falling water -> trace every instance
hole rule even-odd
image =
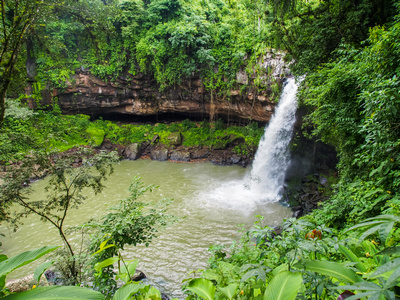
[[[219,205],[224,207],[242,211],[243,213],[253,211],[259,206],[268,203],[280,201],[286,170],[290,161],[290,155],[288,147],[292,136],[293,128],[295,121],[295,115],[297,107],[297,101],[296,94],[298,86],[293,78],[289,78],[282,92],[279,103],[272,118],[266,128],[264,135],[261,140],[250,172],[241,180],[234,180],[217,187],[211,187],[203,199],[211,206]]]
[[[284,183],[285,173],[290,161],[290,155],[288,147],[292,137],[293,128],[295,121],[295,115],[297,107],[297,85],[294,78],[290,78],[285,86],[281,95],[279,104],[270,122],[266,128],[264,135],[260,141],[258,150],[255,156],[250,174],[250,181],[249,186],[254,192],[270,202],[274,202],[280,200],[281,192]]]

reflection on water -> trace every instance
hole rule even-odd
[[[117,165],[114,173],[106,183],[106,189],[100,194],[89,193],[89,199],[76,210],[71,210],[67,218],[67,225],[78,225],[92,218],[98,218],[107,213],[107,207],[128,196],[128,188],[134,176],[139,175],[145,183],[160,186],[152,193],[146,194],[139,200],[143,202],[159,200],[163,198],[174,198],[168,212],[183,219],[181,221],[160,232],[158,237],[147,248],[143,246],[128,248],[123,253],[126,259],[140,258],[139,268],[148,276],[150,282],[168,294],[177,297],[181,296],[181,282],[190,271],[205,268],[209,257],[208,248],[214,244],[230,244],[231,240],[240,238],[238,224],[243,224],[247,230],[255,221],[255,215],[264,215],[265,225],[277,225],[290,214],[291,210],[276,203],[265,203],[251,198],[251,194],[243,183],[243,179],[247,170],[237,166],[221,167],[209,163],[183,164],[146,160],[130,161],[126,160]],[[10,256],[45,245],[62,245],[56,230],[46,223],[41,222],[35,215],[24,220],[25,225],[15,233],[11,233],[3,226],[0,231],[7,237],[0,237],[3,253]],[[10,274],[9,279],[33,273],[36,263],[23,268],[19,273]],[[35,191],[32,195],[32,200],[42,193],[47,180],[43,180],[34,184]],[[71,240],[76,246],[80,244],[80,236],[76,235]]]

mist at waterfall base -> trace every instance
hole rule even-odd
[[[290,143],[292,136],[294,124],[296,120],[297,100],[296,94],[298,85],[296,83],[294,78],[289,78],[282,92],[279,103],[269,123],[266,127],[265,132],[261,140],[250,171],[243,178],[230,181],[218,186],[211,186],[207,192],[202,195],[202,200],[208,205],[214,207],[217,205],[227,209],[237,210],[244,214],[252,214],[259,207],[268,203],[276,202],[281,200],[286,171],[290,163],[289,143]]]

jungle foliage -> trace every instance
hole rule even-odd
[[[49,13],[42,13],[38,19],[32,20],[31,30],[25,33],[20,46],[22,54],[16,62],[27,65],[28,77],[49,87],[63,89],[69,77],[76,69],[87,70],[100,77],[110,80],[123,76],[129,79],[140,72],[151,78],[155,79],[161,89],[178,84],[184,79],[195,73],[200,75],[207,83],[207,88],[225,91],[236,83],[236,72],[245,66],[243,61],[247,59],[248,73],[257,77],[255,64],[262,60],[267,50],[273,46],[274,41],[270,36],[270,9],[265,2],[258,0],[243,0],[226,2],[221,0],[204,1],[158,0],[151,1],[131,0],[78,0],[54,0],[48,8]],[[7,2],[4,6],[2,16],[13,11],[13,6]],[[8,93],[21,92],[16,84]],[[24,73],[22,69],[18,69],[18,75]],[[36,1],[42,4],[48,1]],[[32,9],[26,5],[26,11]]]
[[[62,1],[52,8],[53,13],[46,23],[35,22],[26,44],[19,44],[34,57],[36,82],[47,82],[52,87],[63,88],[70,74],[75,68],[86,69],[101,77],[111,79],[122,75],[144,73],[155,78],[161,89],[176,84],[194,72],[199,72],[209,90],[229,88],[235,83],[235,75],[245,59],[249,74],[256,73],[255,65],[270,46],[285,51],[295,75],[306,75],[299,92],[300,101],[310,110],[305,126],[310,135],[336,147],[339,158],[338,172],[340,178],[330,198],[311,214],[298,220],[288,219],[281,226],[281,232],[264,225],[262,219],[228,250],[221,246],[213,246],[208,268],[197,273],[194,279],[188,279],[184,289],[189,299],[398,299],[400,286],[399,229],[400,200],[399,196],[400,118],[399,74],[400,70],[400,2],[393,0],[301,0],[247,1],[198,0],[192,1],[143,0]],[[51,113],[19,113],[11,107],[1,134],[2,160],[7,161],[24,157],[29,149],[46,140],[47,146],[65,150],[78,144],[99,145],[105,137],[114,142],[122,143],[146,141],[157,133],[162,141],[167,141],[169,132],[175,130],[181,132],[188,146],[200,143],[210,146],[221,137],[217,124],[184,122],[179,124],[134,127],[122,126],[100,120],[91,124],[85,116],[61,116],[56,110]],[[117,270],[126,283],[121,293],[135,291],[159,299],[156,291],[133,285],[125,275],[136,268],[134,261]],[[101,242],[98,254],[106,254],[107,249],[112,252],[109,262],[122,264],[116,240]],[[239,136],[249,136],[248,145],[257,144],[257,129],[252,125],[237,131]],[[59,145],[51,140],[56,132],[72,142]],[[97,266],[99,281],[111,279],[101,277],[102,270],[112,265],[104,263]],[[105,227],[103,234],[113,230]],[[20,66],[26,61],[20,56]],[[3,27],[11,23],[5,19]]]
[[[320,204],[320,208],[298,220],[286,220],[281,226],[281,233],[258,222],[252,229],[243,235],[243,241],[233,245],[229,251],[218,245],[211,249],[213,254],[208,269],[202,272],[201,278],[189,281],[187,289],[193,297],[199,296],[206,299],[397,299],[399,295],[399,204],[399,111],[400,107],[399,80],[399,23],[400,3],[396,1],[284,1],[273,1],[276,15],[273,28],[282,35],[281,44],[288,52],[287,58],[292,60],[292,71],[299,75],[306,75],[299,92],[300,100],[310,111],[303,126],[309,135],[335,147],[338,153],[339,162],[338,167],[339,179],[329,200]]]

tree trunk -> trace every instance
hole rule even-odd
[[[0,79],[0,129],[2,126],[4,121],[5,107],[5,103],[6,93],[9,85],[11,81],[8,79],[2,80],[4,79]]]

